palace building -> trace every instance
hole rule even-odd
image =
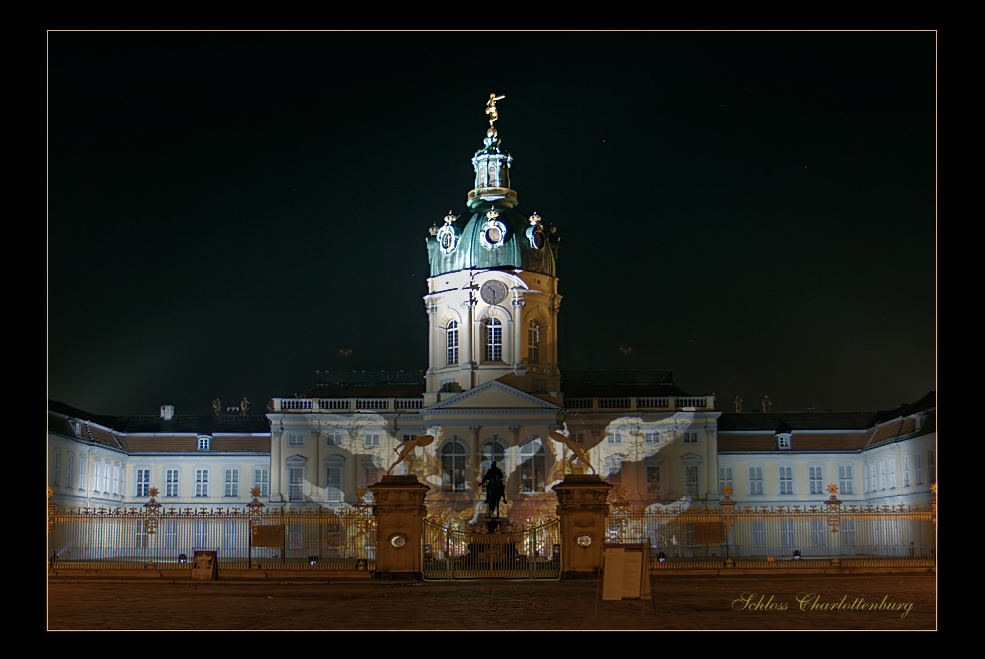
[[[495,126],[495,98],[490,97],[490,128],[472,160],[475,177],[463,214],[448,214],[426,237],[430,272],[426,294],[428,362],[426,372],[321,373],[321,381],[302,398],[274,398],[263,415],[236,408],[201,416],[181,415],[165,404],[159,416],[98,416],[49,400],[48,479],[56,503],[69,507],[114,507],[146,504],[153,487],[161,504],[183,507],[244,507],[256,487],[265,506],[347,507],[371,501],[370,487],[396,462],[398,445],[427,434],[435,440],[414,452],[413,462],[397,464],[393,473],[413,473],[429,486],[427,509],[474,522],[481,514],[480,478],[495,460],[507,476],[505,513],[518,520],[553,515],[557,501],[552,489],[568,473],[596,473],[613,485],[610,501],[641,508],[718,502],[727,485],[739,505],[821,505],[833,484],[842,502],[878,505],[926,503],[935,480],[936,398],[932,392],[913,405],[886,412],[771,412],[767,401],[755,412],[719,412],[714,395],[681,391],[669,372],[562,372],[558,362],[558,315],[562,298],[557,280],[558,230],[536,214],[524,215],[510,180],[511,155],[504,149]],[[575,450],[588,458],[572,460]]]

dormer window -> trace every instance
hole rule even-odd
[[[210,441],[211,437],[208,435],[199,435],[198,438],[198,450],[209,450],[210,446]]]
[[[781,449],[791,449],[791,443],[792,433],[778,433],[776,436],[778,448]]]

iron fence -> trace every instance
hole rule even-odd
[[[730,506],[695,508],[680,506],[657,511],[637,512],[617,508],[607,519],[607,542],[642,543],[649,547],[651,568],[720,567],[726,564],[748,567],[800,566],[804,567],[892,565],[933,566],[936,559],[936,525],[931,507],[855,507],[784,506],[734,509]]]
[[[423,562],[424,576],[429,579],[474,579],[479,578],[556,579],[560,577],[561,553],[560,525],[557,519],[542,520],[528,526],[521,526],[506,520],[490,524],[484,521],[471,525],[455,520],[441,520],[426,517],[424,527],[424,553]]]
[[[170,508],[152,507],[54,509],[49,511],[48,564],[54,568],[106,569],[141,569],[151,565],[161,570],[189,568],[196,550],[216,550],[223,569],[243,569],[338,570],[375,568],[376,523],[367,509],[316,509]]]

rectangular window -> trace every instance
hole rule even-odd
[[[145,520],[136,520],[135,537],[135,548],[147,548],[149,545],[149,536],[147,526]]]
[[[362,465],[364,481],[363,482],[365,486],[374,485],[380,481],[383,469],[370,460],[364,460]]]
[[[224,469],[224,496],[229,497],[239,497],[239,469]]]
[[[136,469],[136,497],[144,497],[149,496],[150,482],[150,469]]]
[[[789,551],[790,549],[794,547],[795,543],[794,521],[791,518],[786,520],[781,520],[781,546]]]
[[[781,466],[778,471],[779,487],[779,495],[793,495],[794,491],[793,485],[792,468],[791,466]]]
[[[301,501],[303,498],[304,471],[303,467],[291,467],[289,470],[289,499],[292,501]]]
[[[103,473],[103,494],[109,494],[110,490],[110,464],[108,461],[104,464]]]
[[[179,496],[179,469],[166,469],[166,484],[165,496],[170,497],[175,497]]]
[[[684,434],[683,443],[688,444],[694,444],[698,443],[698,433],[694,432],[686,432]]]
[[[79,461],[79,476],[80,490],[84,489],[85,485],[86,471],[87,458],[85,455],[81,455]]]
[[[94,463],[94,468],[93,473],[94,477],[93,484],[93,488],[92,488],[94,492],[99,492],[100,482],[100,471],[101,463],[98,459]]]
[[[67,456],[66,469],[66,487],[70,489],[73,485],[74,454],[70,452]]]
[[[364,446],[368,448],[371,447],[381,447],[381,434],[368,434],[364,436]]]
[[[288,549],[297,550],[302,549],[303,532],[301,524],[289,524],[287,532],[288,538]]]
[[[237,526],[235,521],[226,521],[224,525],[224,549],[237,549]]]
[[[195,473],[195,497],[209,497],[209,473],[207,469],[197,469]]]
[[[839,475],[839,489],[840,493],[849,495],[854,494],[854,486],[853,465],[839,465],[838,469]]]
[[[289,445],[294,446],[305,446],[306,432],[288,432],[288,441]]]
[[[749,495],[763,495],[763,478],[762,467],[749,467]]]
[[[340,459],[330,460],[327,467],[326,492],[328,501],[335,502],[341,502],[344,497],[342,478],[343,478],[343,468],[344,464]]]
[[[765,548],[765,521],[761,520],[753,520],[750,525],[752,546],[758,548]]]
[[[826,546],[826,527],[825,520],[821,519],[811,519],[811,541],[812,547],[818,548]]]
[[[856,536],[855,519],[843,519],[842,518],[838,535],[841,536],[842,545],[849,551],[853,551],[856,546]]]
[[[53,484],[58,487],[59,484],[61,454],[62,453],[56,451],[54,458],[54,467]]]
[[[903,473],[904,487],[910,487],[909,465],[909,461],[908,454],[904,453],[902,457],[903,463]]]
[[[934,454],[934,450],[929,449],[927,450],[928,458],[928,463],[929,481],[931,484],[936,483],[935,465]]]
[[[922,484],[922,466],[921,461],[922,455],[917,451],[915,454],[916,484],[918,485]]]
[[[644,433],[644,439],[646,444],[659,444],[659,433],[653,432],[655,433]]]
[[[869,475],[870,471],[868,462],[864,464],[863,485],[866,494],[870,491],[869,482]]]
[[[718,470],[719,487],[718,488],[719,494],[724,494],[725,487],[733,488],[733,468],[730,466],[721,466]]]
[[[684,471],[685,491],[686,496],[693,498],[697,498],[699,496],[698,492],[699,488],[699,470],[698,466],[692,465],[685,465]]]
[[[329,434],[327,439],[328,445],[343,446],[343,433],[333,433]]]
[[[619,445],[623,444],[623,437],[622,433],[616,432],[614,433],[610,433],[607,437],[607,444],[614,445]]]
[[[660,466],[646,466],[647,476],[647,493],[649,498],[654,499],[659,499],[661,496]]]
[[[194,543],[195,548],[202,549],[207,548],[208,542],[208,528],[207,523],[203,520],[199,520],[195,522]]]
[[[896,485],[895,464],[895,457],[891,456],[889,459],[889,489],[895,489]]]
[[[622,470],[622,459],[620,455],[606,457],[607,476],[606,480],[611,484],[616,485],[620,485],[622,481],[621,468]]]
[[[210,442],[210,436],[199,436],[198,441],[198,450],[209,450]]]
[[[810,494],[824,494],[823,474],[823,470],[821,466],[809,466],[809,478]]]
[[[119,494],[119,472],[120,468],[118,463],[114,463],[113,468],[113,494],[115,495]]]
[[[885,460],[880,460],[879,465],[879,486],[881,490],[886,490],[886,477]]]
[[[259,490],[259,497],[269,497],[269,470],[264,468],[254,468],[254,477],[253,488]]]
[[[177,549],[177,523],[173,521],[166,521],[164,524],[164,547],[167,549]]]

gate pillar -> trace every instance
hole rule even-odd
[[[376,558],[376,576],[384,578],[422,578],[423,522],[426,513],[425,497],[430,488],[422,483],[413,475],[384,475],[382,481],[368,488],[373,492],[375,502],[373,511],[377,525]]]
[[[612,485],[602,480],[598,475],[578,474],[567,474],[563,482],[553,487],[558,499],[557,513],[560,520],[562,551],[562,577],[595,576],[600,569],[606,529],[606,520],[609,510],[607,498]]]

